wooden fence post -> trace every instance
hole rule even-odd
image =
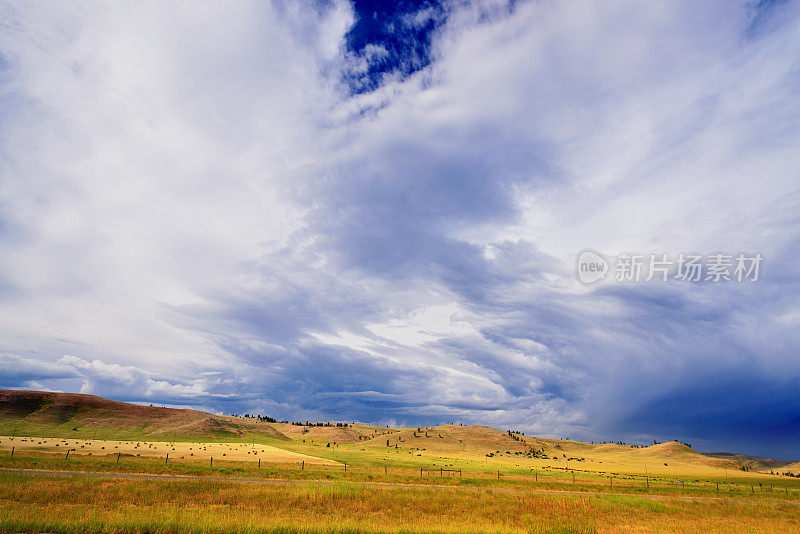
[[[68,447],[65,458],[65,460],[68,459],[69,454],[70,450]]]
[[[213,457],[214,456],[210,457],[210,466],[213,467]]]
[[[304,459],[301,463],[301,471],[305,470],[304,469]]]
[[[169,457],[169,453],[167,453],[165,460],[165,465],[167,465]]]
[[[258,467],[260,470],[261,461],[260,457],[258,460]]]
[[[385,473],[383,474],[387,475],[388,473],[388,469],[387,465],[384,465],[384,471]]]
[[[443,468],[440,468],[440,477],[443,477]]]
[[[420,469],[420,477],[424,476],[423,475],[423,471],[421,467]]]
[[[11,458],[13,458],[15,448],[16,447],[12,446],[11,454]]]
[[[121,453],[122,452],[118,452],[118,455],[116,460],[116,464],[118,465]]]

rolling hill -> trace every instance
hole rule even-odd
[[[739,470],[743,464],[737,458],[706,456],[676,441],[644,447],[615,444],[589,444],[576,441],[526,436],[481,426],[446,425],[414,428],[389,428],[363,424],[317,425],[266,422],[258,419],[216,415],[194,410],[146,406],[115,401],[91,395],[29,391],[0,390],[0,435],[86,439],[197,442],[249,442],[253,440],[296,452],[327,456],[348,451],[385,458],[387,454],[401,453],[432,460],[446,458],[483,463],[488,461],[511,466],[536,465],[560,469],[603,471],[622,469],[632,472],[666,471],[675,468],[694,470],[720,469]]]
[[[776,471],[785,472],[790,472],[796,476],[800,476],[800,461],[789,464],[786,464],[775,469]]]
[[[34,436],[95,437],[99,439],[140,439],[189,441],[196,440],[243,440],[257,438],[289,439],[270,425],[258,420],[214,415],[194,410],[145,406],[115,401],[92,395],[33,391],[0,390],[0,434],[5,435],[17,434]]]
[[[736,461],[750,469],[758,471],[780,470],[783,471],[785,467],[790,469],[792,465],[799,466],[800,462],[794,464],[789,460],[783,460],[753,456],[738,453],[718,452],[705,453],[706,456],[732,460]]]

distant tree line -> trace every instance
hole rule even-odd
[[[598,444],[614,444],[622,446],[626,446],[634,448],[643,448],[649,446],[647,445],[628,444],[621,440],[619,441],[598,441],[597,445]],[[691,443],[685,442],[679,442],[681,443],[689,448],[693,448],[692,447]],[[663,443],[653,438],[653,445],[663,444]],[[595,444],[594,441],[590,441],[591,444]],[[678,440],[672,440],[675,441],[680,441]]]
[[[259,415],[252,415],[247,413],[242,415],[233,414],[234,417],[238,417],[255,419],[266,422],[271,423],[278,423],[278,421],[272,417]],[[281,421],[282,423],[286,423],[288,421]]]
[[[352,426],[347,423],[321,422],[309,422],[307,421],[303,422],[295,421],[290,423],[295,426],[318,427],[331,427],[346,428]],[[268,416],[245,414],[244,415],[232,414],[230,415],[234,417],[254,419],[269,423],[289,423],[289,421],[284,420],[280,421]]]
[[[346,428],[350,426],[348,423],[343,423],[321,422],[311,422],[305,421],[307,422],[293,422],[290,424],[297,426],[320,427],[331,427]]]

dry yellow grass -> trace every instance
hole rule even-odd
[[[485,471],[497,470],[521,473],[527,471],[575,472],[599,476],[621,474],[640,476],[710,478],[727,476],[756,477],[762,474],[739,472],[740,464],[732,460],[707,457],[675,442],[643,448],[611,444],[594,445],[572,441],[522,436],[479,426],[443,425],[425,428],[388,428],[359,424],[343,426],[307,426],[259,421],[254,419],[220,416],[194,411],[134,405],[87,395],[16,391],[0,391],[0,433],[34,436],[56,436],[70,441],[78,454],[122,453],[183,458],[207,459],[211,456],[241,460],[321,463],[341,460],[372,465],[390,463],[410,467],[458,467]],[[19,438],[18,446],[40,450],[54,450],[54,442],[32,444]],[[242,444],[256,439],[264,453],[249,450]],[[0,449],[11,448],[7,438],[0,438]],[[110,441],[101,444],[96,436]],[[144,441],[137,447],[132,439]]]
[[[374,435],[394,431],[396,430],[381,427],[377,427],[369,425],[355,424],[350,424],[346,427],[328,426],[304,426],[287,423],[271,423],[270,426],[282,434],[292,439],[299,440],[306,439],[321,442],[353,443],[361,442],[370,438]]]
[[[236,441],[258,436],[264,439],[286,439],[283,435],[270,425],[255,419],[215,415],[190,409],[176,409],[119,402],[91,395],[34,391],[0,390],[0,434],[13,432],[24,435],[117,439],[134,439],[198,441]]]
[[[197,533],[232,532],[641,532],[799,532],[798,479],[740,470],[737,461],[707,457],[675,442],[646,447],[599,444],[523,436],[480,426],[445,425],[421,428],[386,428],[367,425],[305,426],[125,404],[89,396],[0,391],[0,430],[16,431],[14,436],[0,436],[0,468],[40,472],[0,472],[0,531],[34,532]],[[42,473],[48,471],[95,472],[57,477]],[[149,479],[152,475],[185,475],[181,477]],[[126,478],[109,479],[107,473]]]
[[[62,452],[66,457],[68,449],[70,455],[86,455],[103,456],[117,454],[129,456],[157,457],[166,459],[167,455],[173,460],[203,460],[210,461],[212,457],[218,460],[284,463],[304,463],[312,465],[339,465],[336,461],[291,451],[264,444],[222,443],[138,441],[115,441],[45,438],[22,436],[0,436],[0,450],[10,451],[13,446],[16,451]]]
[[[611,473],[662,476],[714,477],[734,473],[738,476],[749,476],[739,470],[739,464],[735,461],[705,456],[679,443],[673,442],[646,447],[637,447],[613,444],[589,444],[568,440],[562,440],[516,435],[516,440],[504,432],[481,426],[445,425],[405,429],[384,428],[354,425],[347,429],[333,429],[322,427],[298,427],[287,429],[285,424],[277,429],[297,442],[300,438],[313,447],[326,447],[327,443],[336,441],[340,450],[362,450],[391,458],[395,450],[403,451],[415,458],[434,460],[457,460],[466,465],[506,468],[566,470],[599,474]],[[525,454],[533,448],[548,458],[531,457]],[[295,447],[291,442],[280,447]]]
[[[0,474],[0,531],[35,532],[151,532],[155,533],[232,532],[312,532],[347,533],[365,532],[779,532],[800,532],[800,516],[796,506],[777,503],[689,502],[672,499],[653,500],[627,496],[526,495],[487,491],[464,492],[418,488],[377,488],[347,483],[302,486],[250,484],[214,481],[125,480],[42,477]]]
[[[573,441],[526,437],[514,440],[505,433],[488,428],[447,425],[417,429],[389,429],[352,424],[348,428],[283,425],[279,432],[293,436],[292,440],[273,440],[269,443],[219,442],[183,442],[79,439],[23,436],[0,436],[0,450],[5,450],[54,452],[96,456],[114,454],[165,458],[168,453],[172,460],[226,460],[327,465],[339,465],[343,462],[375,466],[387,464],[415,468],[458,468],[481,472],[501,471],[505,474],[532,472],[575,473],[594,476],[624,476],[703,479],[731,477],[756,479],[764,473],[740,471],[737,462],[705,456],[675,442],[642,448],[610,444],[592,445]],[[542,451],[546,458],[535,457],[527,454],[531,450]]]
[[[132,442],[18,437],[0,437],[1,450],[13,445],[19,456],[2,455],[2,467],[11,468],[170,474],[187,472],[201,478],[188,480],[112,479],[0,473],[0,531],[37,532],[161,532],[165,533],[224,532],[444,532],[800,532],[800,507],[787,501],[797,500],[797,487],[786,493],[765,486],[754,491],[741,481],[758,474],[737,472],[737,482],[716,493],[714,483],[676,484],[674,477],[690,471],[721,476],[725,469],[677,443],[645,448],[585,444],[556,440],[535,440],[552,458],[540,459],[505,452],[488,457],[481,452],[505,443],[502,433],[483,428],[437,428],[386,431],[382,446],[376,437],[330,447],[319,437],[330,437],[331,427],[314,427],[296,439],[275,441],[272,445],[245,443]],[[414,468],[453,465],[466,469],[464,478],[418,477]],[[586,465],[621,467],[612,489],[601,472],[577,472],[578,483],[571,484],[571,468]],[[668,464],[660,484],[654,477],[646,490],[643,479],[630,472],[657,461]],[[539,482],[530,476],[531,465],[557,463],[557,450],[570,465],[570,470],[538,468]],[[402,432],[406,449],[386,447],[385,440]],[[293,484],[252,483],[255,478],[292,479]],[[255,461],[270,456],[275,463],[267,469],[256,469]],[[114,463],[114,452],[142,455]],[[558,496],[525,493],[528,489],[561,492]],[[508,439],[528,451],[535,438],[520,441]],[[300,458],[308,459],[305,472],[290,464]],[[420,487],[416,484],[454,484],[453,488]],[[378,432],[382,429],[355,427],[353,432]],[[220,477],[247,477],[243,482],[223,481]],[[345,473],[342,464],[331,466],[339,459],[354,468]],[[73,449],[69,461],[62,458],[66,448]],[[213,455],[215,459],[213,469],[204,460]],[[170,453],[169,466],[159,461]],[[574,495],[563,492],[591,492],[595,494]],[[679,499],[687,496],[700,499],[692,502]],[[318,484],[319,479],[334,481],[328,485]],[[392,465],[385,476],[381,465]],[[494,470],[503,472],[496,480]]]
[[[6,397],[0,416],[5,417],[3,429],[29,428],[36,431],[28,435],[0,436],[0,451],[16,450],[20,457],[2,456],[2,467],[30,469],[106,470],[114,472],[284,478],[301,480],[353,480],[399,484],[449,484],[482,488],[511,489],[534,486],[537,490],[571,491],[635,495],[652,494],[756,499],[762,501],[778,498],[797,500],[798,479],[740,470],[737,461],[707,457],[675,442],[646,447],[635,447],[612,444],[594,444],[518,435],[481,426],[444,425],[418,428],[389,428],[358,424],[343,426],[308,426],[266,422],[245,418],[215,416],[195,412],[136,406],[84,396],[30,396],[17,393]],[[211,432],[205,438],[189,440],[199,421],[218,421],[235,430],[233,439],[221,439],[219,433]],[[188,434],[175,434],[175,442],[159,436],[158,424],[162,419],[175,431],[185,422]],[[147,432],[136,441],[115,435],[118,418],[126,419],[118,425],[131,433],[141,423]],[[96,431],[114,439],[88,439]],[[462,470],[464,477],[460,478],[446,469]],[[22,459],[25,454],[41,455],[39,459]],[[270,468],[256,469],[259,461],[266,463]],[[116,453],[123,457],[120,464],[114,463]],[[639,525],[650,518],[643,512]],[[30,398],[34,399],[16,404],[11,401]],[[298,470],[302,462],[307,466],[305,471]],[[70,461],[63,458],[70,449]],[[169,453],[169,466],[163,463]]]
[[[800,474],[800,462],[796,462],[786,465],[786,466],[776,469],[782,472],[791,472],[795,474]]]

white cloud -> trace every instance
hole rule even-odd
[[[338,4],[314,19],[292,7],[274,10],[255,3],[188,11],[154,1],[141,5],[9,5],[4,8],[6,24],[0,45],[10,68],[5,77],[2,131],[4,223],[15,230],[3,239],[4,259],[0,275],[14,290],[0,307],[1,328],[10,350],[36,351],[43,355],[74,350],[75,343],[86,356],[103,356],[179,372],[181,368],[221,367],[226,357],[200,333],[179,327],[170,320],[172,307],[203,304],[205,291],[237,283],[248,263],[288,244],[292,234],[303,227],[302,213],[285,199],[288,173],[312,158],[321,137],[315,130],[322,113],[337,99],[320,73],[323,62],[334,60],[351,17],[348,6]]]
[[[611,424],[609,413],[627,413],[715,367],[732,379],[779,366],[787,376],[800,373],[792,356],[794,317],[790,291],[796,270],[799,103],[797,90],[798,4],[778,5],[780,17],[758,16],[752,2],[642,4],[575,2],[484,2],[452,6],[445,21],[430,9],[403,18],[414,29],[436,19],[430,66],[404,79],[390,74],[374,92],[351,96],[342,77],[364,72],[387,58],[387,47],[373,43],[356,56],[346,49],[345,35],[357,15],[346,1],[310,10],[293,3],[213,5],[200,9],[164,4],[3,4],[0,38],[0,251],[0,349],[11,355],[0,368],[10,387],[23,382],[49,388],[73,379],[94,393],[137,395],[178,404],[229,402],[316,417],[339,411],[366,420],[454,417],[561,435]],[[574,255],[586,247],[605,252],[763,252],[768,270],[758,287],[653,286],[585,288],[574,280]],[[358,399],[382,399],[389,408],[380,413]]]

